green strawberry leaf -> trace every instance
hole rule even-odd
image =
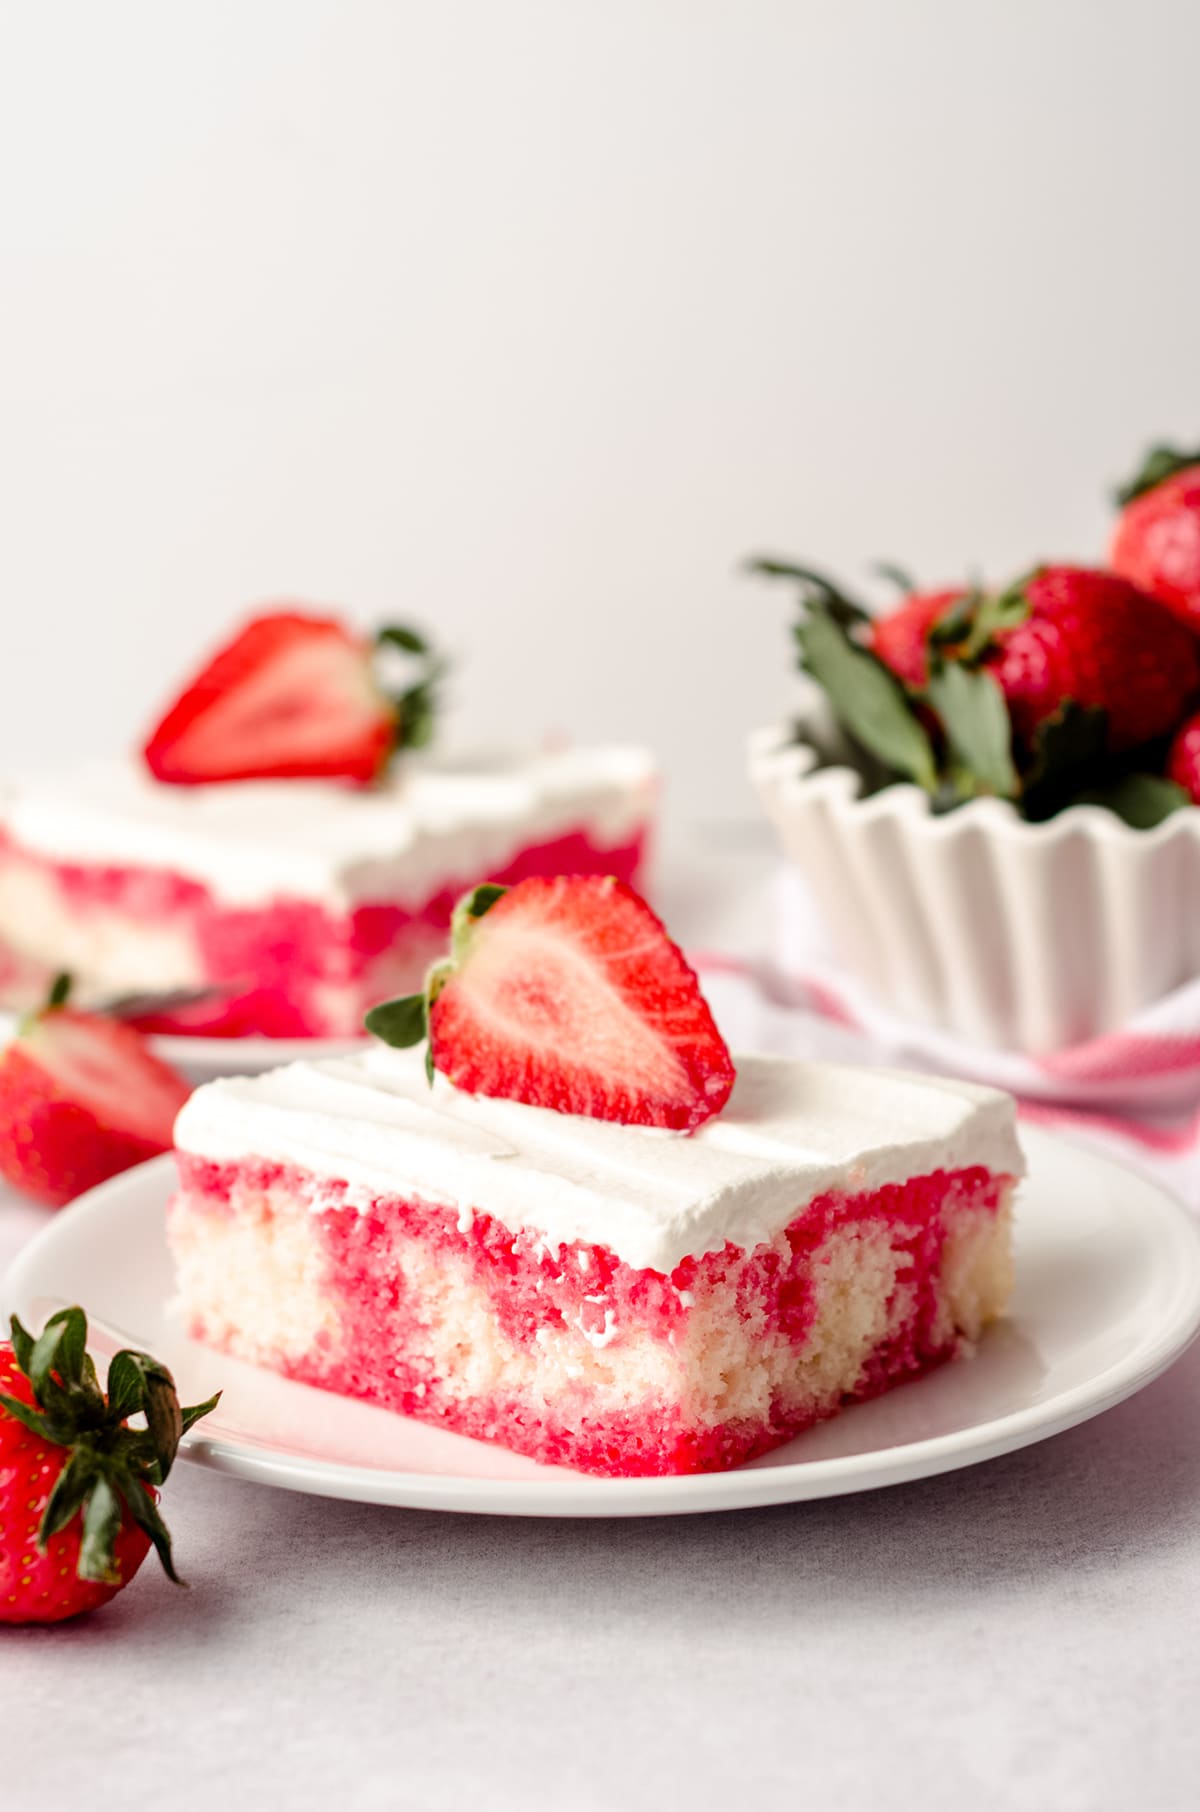
[[[86,1321],[80,1308],[59,1310],[49,1318],[33,1346],[28,1373],[35,1395],[51,1413],[61,1407],[66,1392],[80,1379],[86,1340]]]
[[[0,1392],[0,1407],[32,1432],[48,1441],[54,1441],[57,1437],[52,1433],[48,1419],[42,1411],[24,1403],[5,1392]]]
[[[1026,577],[1000,593],[986,594],[975,591],[970,601],[973,606],[969,631],[958,653],[958,658],[969,663],[977,663],[990,651],[998,635],[1016,626],[1028,617],[1030,606],[1025,590]]]
[[[404,625],[388,625],[378,631],[375,640],[376,650],[396,649],[418,663],[416,676],[398,692],[384,680],[380,682],[396,711],[395,749],[412,749],[427,746],[432,738],[440,699],[438,686],[447,671],[448,663],[434,652],[426,636],[412,627]]]
[[[183,1406],[181,1414],[182,1433],[186,1433],[193,1425],[216,1408],[223,1393],[219,1391],[203,1403],[191,1406]]]
[[[813,607],[795,630],[803,666],[824,690],[841,724],[862,746],[894,772],[912,780],[931,793],[938,784],[937,767],[931,742],[899,681],[873,654],[855,644],[831,610]]]
[[[142,1372],[137,1355],[124,1349],[114,1355],[109,1365],[107,1376],[107,1391],[110,1409],[115,1419],[123,1421],[142,1409],[144,1393]]]
[[[957,783],[971,792],[1011,799],[1021,791],[1011,752],[1012,731],[1004,694],[990,672],[953,663],[941,664],[930,676],[925,695],[943,726]]]
[[[429,651],[429,644],[426,637],[420,632],[407,625],[389,625],[382,627],[376,634],[376,646],[394,646],[405,652],[417,655],[426,655]]]
[[[868,623],[871,615],[862,604],[848,595],[843,589],[818,571],[803,565],[770,557],[753,557],[746,562],[746,569],[761,576],[797,580],[801,586],[801,603],[805,609],[822,609],[847,628]]]
[[[1074,802],[1100,805],[1115,813],[1124,823],[1135,829],[1151,829],[1179,810],[1193,803],[1186,791],[1171,781],[1160,776],[1134,772],[1105,787],[1090,789],[1080,793]]]
[[[475,920],[482,918],[508,890],[505,885],[493,883],[485,883],[477,886],[459,904],[458,910],[466,917]]]
[[[431,683],[422,683],[401,694],[396,702],[400,729],[398,746],[411,749],[427,747],[432,739],[436,722],[437,704],[436,691]]]
[[[164,1570],[173,1583],[181,1586],[186,1584],[175,1571],[170,1533],[149,1491],[137,1476],[128,1473],[118,1476],[117,1484],[122,1498],[134,1520],[149,1537],[155,1548]]]
[[[90,1448],[76,1449],[60,1473],[46,1504],[38,1537],[39,1550],[44,1552],[49,1538],[63,1530],[86,1503],[97,1476],[95,1456]]]
[[[135,1352],[132,1357],[142,1372],[144,1396],[143,1406],[156,1463],[155,1482],[161,1484],[167,1477],[173,1464],[183,1430],[182,1413],[172,1376],[166,1368],[145,1354]]]
[[[433,1086],[436,1063],[433,1040],[430,1031],[430,1011],[441,990],[455,973],[458,960],[464,960],[469,950],[473,928],[508,890],[504,885],[484,882],[459,899],[453,910],[451,922],[452,958],[435,964],[428,971],[423,992],[381,1003],[367,1012],[364,1022],[367,1031],[394,1048],[409,1048],[426,1040],[425,1066],[428,1083]]]
[[[114,1546],[121,1527],[121,1499],[108,1477],[101,1473],[92,1480],[84,1514],[78,1569],[79,1578],[109,1584],[121,1584],[120,1573],[114,1557]]]
[[[1194,465],[1200,465],[1200,451],[1185,452],[1168,444],[1160,443],[1151,448],[1146,455],[1141,466],[1133,478],[1115,490],[1114,499],[1118,506],[1123,507],[1178,473]]]
[[[25,1328],[17,1316],[13,1314],[10,1318],[10,1341],[20,1369],[28,1376],[34,1345],[34,1339]]]
[[[73,978],[70,972],[63,971],[56,975],[46,998],[44,1010],[51,1010],[64,1006],[67,1002],[73,986]]]
[[[448,670],[448,662],[436,657],[430,657],[424,674],[416,683],[395,697],[398,720],[398,746],[402,748],[419,748],[427,746],[432,739],[441,698],[440,683]]]
[[[958,601],[930,627],[926,639],[931,649],[945,652],[962,644],[971,633],[981,600],[978,592],[970,591]]]
[[[904,599],[916,593],[918,588],[916,583],[908,571],[896,563],[889,560],[878,560],[872,563],[871,570],[896,588]]]
[[[952,770],[941,776],[937,787],[931,797],[931,812],[939,817],[959,807],[976,795],[970,785],[968,777],[957,771]]]
[[[420,993],[383,1002],[368,1011],[364,1022],[366,1030],[392,1048],[410,1048],[426,1038],[428,1029],[426,994]]]

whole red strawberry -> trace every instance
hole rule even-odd
[[[0,1175],[16,1188],[55,1208],[113,1175],[171,1148],[174,1119],[190,1092],[187,1082],[151,1052],[141,1034],[116,1020],[67,1008],[63,1003],[69,983],[65,977],[57,982],[46,1007],[22,1020],[15,1037],[0,1057]]]
[[[1028,746],[1040,725],[1060,712],[1065,702],[1106,712],[1108,748],[1115,753],[1165,736],[1177,725],[1200,686],[1200,653],[1193,637],[1155,600],[1114,574],[1069,566],[1045,566],[1005,596],[1026,607],[1023,618],[995,633],[993,649],[982,660],[1004,692],[1017,741]]]
[[[130,1581],[153,1544],[169,1577],[177,1583],[169,1533],[157,1509],[158,1491],[171,1469],[182,1434],[216,1405],[217,1399],[181,1410],[170,1371],[146,1354],[122,1350],[110,1361],[105,1394],[86,1350],[87,1325],[83,1310],[73,1306],[52,1316],[36,1341],[13,1316],[10,1343],[0,1342],[0,1623],[56,1622],[102,1606]],[[129,1417],[144,1414],[146,1428],[129,1428]]]
[[[1114,532],[1111,549],[1112,569],[1167,606],[1194,630],[1200,631],[1200,453],[1183,453],[1171,447],[1154,448],[1137,477],[1118,496],[1124,506]]]
[[[872,620],[869,633],[869,644],[875,654],[908,686],[915,690],[923,689],[928,678],[929,639],[932,629],[962,600],[969,595],[964,588],[952,588],[933,592],[911,594],[890,610]]]
[[[514,1099],[560,1112],[688,1132],[721,1110],[734,1084],[734,1067],[692,970],[648,905],[627,884],[597,876],[532,877],[511,887],[483,884],[460,900],[453,916],[451,958],[431,971],[425,994],[386,1003],[367,1014],[367,1028],[390,1044],[409,1047],[428,1036],[427,1065],[431,1081],[435,1067],[466,1092]]]
[[[1166,768],[1167,778],[1182,788],[1194,803],[1200,804],[1200,712],[1187,719],[1176,733],[1170,746]]]

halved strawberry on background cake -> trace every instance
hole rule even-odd
[[[24,1007],[51,974],[70,969],[82,996],[183,995],[138,1018],[143,1027],[219,1035],[354,1036],[370,1003],[415,985],[443,941],[454,899],[479,874],[510,882],[532,874],[612,872],[633,881],[641,872],[656,790],[653,762],[643,750],[620,746],[443,756],[428,752],[442,665],[417,632],[390,627],[369,639],[330,617],[288,608],[254,617],[193,679],[159,722],[138,759],[89,765],[78,772],[0,784],[0,999]],[[386,685],[388,659],[408,666],[392,691]]]
[[[622,882],[585,876],[476,888],[455,910],[450,959],[432,969],[425,992],[374,1010],[368,1024],[389,1043],[344,1058],[213,1083],[195,1092],[175,1127],[180,1183],[167,1224],[181,1310],[194,1336],[266,1368],[551,1461],[610,1476],[719,1470],[770,1450],[818,1420],[967,1351],[1011,1290],[1011,1189],[1023,1169],[1010,1098],[988,1089],[928,1077],[747,1057],[734,1066],[692,972],[649,908]]]

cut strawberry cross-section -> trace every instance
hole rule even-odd
[[[687,1131],[721,1111],[734,1083],[734,1067],[692,970],[646,903],[630,887],[607,877],[535,877],[511,887],[481,886],[463,898],[454,912],[451,958],[431,971],[425,994],[385,1003],[367,1015],[367,1028],[390,1045],[409,1046],[428,1036],[427,1064],[468,1093],[505,1097],[575,1115]]]
[[[175,1117],[190,1093],[187,1083],[149,1050],[143,1037],[131,1027],[104,1017],[64,1008],[60,985],[46,1008],[25,1020],[0,1060],[0,1175],[16,1188],[51,1206],[59,1206],[106,1178],[171,1148]]]
[[[256,617],[193,679],[154,730],[143,749],[147,765],[158,780],[181,786],[259,778],[330,778],[365,784],[375,779],[396,747],[424,742],[431,726],[432,683],[440,669],[420,635],[405,628],[385,629],[373,643],[336,620],[285,609]],[[375,645],[390,644],[422,663],[421,678],[399,697],[388,696],[375,675]]]

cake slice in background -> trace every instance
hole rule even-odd
[[[40,995],[49,974],[71,970],[81,999],[132,994],[197,994],[201,998],[140,1018],[143,1027],[217,1035],[354,1037],[367,1007],[385,995],[418,986],[428,960],[442,946],[453,900],[478,876],[511,882],[536,873],[610,873],[630,881],[640,877],[657,787],[652,759],[634,747],[486,752],[452,757],[427,752],[440,665],[412,630],[381,631],[379,648],[331,619],[282,610],[255,618],[188,684],[151,735],[142,757],[0,786],[0,1001],[23,1008]],[[375,673],[381,654],[416,666],[390,696]]]
[[[385,1048],[208,1085],[195,1092],[175,1127],[181,1186],[168,1215],[180,1307],[194,1336],[253,1363],[548,1460],[607,1475],[679,1474],[731,1466],[773,1448],[819,1419],[966,1351],[1005,1303],[1012,1283],[1010,1193],[1022,1169],[1011,1099],[992,1090],[919,1076],[747,1057],[734,1067],[688,967],[646,906],[617,882],[576,879],[477,889],[455,909],[452,957],[432,971],[424,995],[377,1010],[371,1021],[401,1045],[429,1036],[429,1056]]]
[[[657,788],[652,760],[639,749],[615,746],[541,753],[411,757],[376,786],[360,790],[320,781],[253,781],[181,788],[160,785],[132,763],[90,767],[62,778],[0,787],[0,945],[51,970],[71,970],[81,997],[213,987],[221,991],[191,1011],[150,1021],[158,1030],[350,1037],[360,1032],[365,1009],[384,995],[418,987],[428,961],[443,947],[453,901],[477,875],[508,882],[538,873],[610,873],[631,881],[641,876]]]

